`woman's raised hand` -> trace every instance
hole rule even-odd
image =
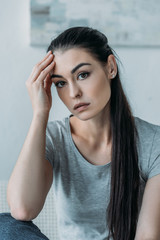
[[[49,115],[49,111],[50,111],[52,105],[52,101],[51,90],[52,81],[50,77],[50,73],[53,69],[55,65],[54,58],[54,56],[50,50],[45,57],[37,64],[36,64],[31,73],[31,74],[26,82],[26,86],[28,90],[29,95],[31,99],[33,111],[34,115],[39,114],[43,115],[45,114]]]

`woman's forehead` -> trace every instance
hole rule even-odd
[[[69,61],[73,61],[86,59],[90,59],[91,61],[95,61],[95,59],[90,52],[89,53],[86,49],[80,48],[72,48],[67,50],[63,51],[65,50],[61,51],[63,50],[58,50],[54,52],[55,58],[55,62],[56,60],[59,61],[65,60]]]
[[[73,48],[75,49],[71,49],[61,52],[63,51],[55,51],[55,57],[54,59],[56,64],[52,72],[53,73],[54,71],[54,74],[62,75],[65,73],[73,74],[76,70],[81,67],[84,66],[91,67],[95,67],[97,66],[97,62],[96,61],[92,56],[91,54],[86,51],[82,49],[81,49]],[[75,71],[74,70],[75,68]]]

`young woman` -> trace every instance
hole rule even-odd
[[[106,239],[121,240],[160,240],[160,127],[149,123],[133,116],[121,84],[116,58],[113,51],[108,44],[106,36],[95,29],[84,27],[74,27],[66,30],[50,43],[46,57],[35,66],[26,84],[31,99],[33,110],[33,119],[26,139],[15,167],[9,181],[7,194],[12,216],[5,214],[1,215],[1,226],[8,226],[7,222],[14,222],[14,234],[21,239],[26,239],[19,230],[22,223],[26,226],[25,236],[33,236],[33,239],[48,239],[40,233],[30,221],[38,215],[44,205],[45,199],[53,181],[53,185],[55,193],[60,240],[102,240]],[[60,98],[72,114],[62,120],[47,122],[52,103],[51,90],[52,83],[55,85]],[[5,232],[2,227],[0,236],[5,236]],[[8,227],[8,231],[12,233],[13,227]]]

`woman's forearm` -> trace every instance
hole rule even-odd
[[[11,212],[15,218],[19,218],[23,219],[22,215],[26,215],[32,213],[31,215],[36,216],[41,209],[43,205],[46,195],[46,186],[45,182],[46,178],[45,166],[46,162],[45,157],[45,139],[46,127],[48,119],[47,117],[41,117],[37,115],[34,116],[27,136],[18,159],[11,176],[8,184],[7,193],[7,198],[9,206],[10,206]]]

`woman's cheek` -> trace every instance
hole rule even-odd
[[[68,107],[70,102],[69,93],[67,93],[66,89],[64,92],[64,89],[59,89],[61,90],[57,91],[59,97],[64,104]]]

